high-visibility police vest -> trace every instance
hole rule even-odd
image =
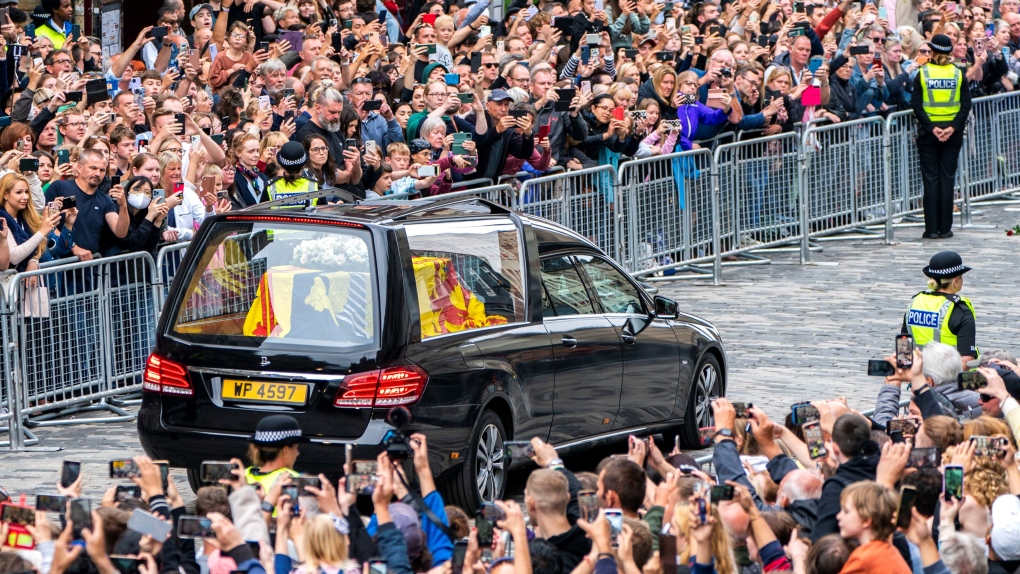
[[[304,178],[297,179],[293,184],[288,184],[284,178],[278,178],[268,185],[267,190],[270,201],[281,199],[318,190],[318,182]],[[306,201],[297,201],[291,204],[286,204],[278,208],[282,209],[299,209],[305,207]]]
[[[963,302],[974,315],[974,309],[968,298],[956,295],[936,294],[930,291],[925,291],[915,295],[907,312],[906,323],[914,339],[916,345],[923,346],[931,341],[940,342],[957,348],[957,336],[949,330],[948,320],[956,303]]]
[[[264,492],[268,493],[279,476],[285,473],[289,473],[293,478],[300,474],[293,470],[283,467],[267,473],[261,473],[254,467],[247,467],[244,472],[245,478],[248,484],[252,484],[259,483],[262,487]]]
[[[70,32],[70,23],[65,21],[65,30],[62,31],[55,28],[51,18],[43,24],[36,27],[36,36],[44,36],[50,40],[55,50],[62,49],[68,34],[64,32]]]
[[[933,123],[953,121],[960,110],[961,93],[963,80],[963,75],[960,69],[953,65],[937,65],[929,63],[921,67],[920,71],[923,94],[923,109]]]

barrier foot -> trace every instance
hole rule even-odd
[[[24,426],[28,428],[56,426],[67,426],[81,424],[124,422],[135,420],[137,415],[101,400],[101,403],[85,406],[72,407],[57,412],[44,414],[25,421]],[[116,416],[65,420],[52,420],[58,418],[96,411],[107,411],[112,413]]]
[[[27,428],[22,428],[22,448],[10,448],[9,450],[17,452],[28,451],[33,451],[37,449],[24,448],[39,444],[39,438]],[[0,441],[0,447],[11,447],[11,443],[9,439],[5,441]],[[4,433],[10,436],[10,427],[0,427],[0,433]]]
[[[802,248],[798,245],[796,246],[781,246],[756,250],[753,252],[758,253],[799,253]],[[823,251],[823,247],[812,241],[809,241],[809,251],[813,253],[819,253]]]

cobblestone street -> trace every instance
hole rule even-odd
[[[811,254],[812,265],[799,266],[797,252],[773,253],[771,264],[723,268],[723,286],[712,286],[709,280],[658,283],[661,294],[678,299],[681,308],[710,320],[721,330],[728,355],[728,397],[763,406],[771,416],[782,417],[791,403],[809,398],[844,396],[858,409],[871,408],[882,380],[866,376],[867,360],[892,353],[894,339],[911,296],[926,287],[921,271],[932,254],[943,249],[956,249],[973,271],[966,275],[963,293],[971,298],[977,311],[978,343],[982,349],[1005,348],[1020,353],[1020,320],[1015,293],[1020,237],[1006,237],[1004,229],[1020,222],[1020,207],[983,206],[984,213],[973,217],[976,225],[996,225],[994,229],[975,228],[957,229],[955,239],[921,241],[921,227],[897,228],[895,245],[889,246],[877,240],[852,240],[822,243],[825,251]],[[101,485],[109,485],[107,461],[141,452],[132,423],[65,426],[34,429],[40,440],[37,448],[26,452],[1,451],[0,482],[11,493],[53,492],[62,460],[83,461],[87,496],[97,500],[102,496]],[[190,498],[183,471],[175,471],[177,486]]]

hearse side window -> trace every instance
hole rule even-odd
[[[578,262],[587,275],[601,302],[605,313],[634,314],[645,314],[644,306],[637,290],[631,282],[620,272],[606,261],[592,256],[583,255],[577,257]]]
[[[330,226],[273,222],[221,222],[206,243],[196,268],[174,314],[173,335],[189,341],[257,348],[265,344],[276,346],[320,346],[360,348],[378,345],[378,304],[375,298],[375,276],[370,234],[365,230]]]
[[[541,275],[544,287],[549,299],[549,311],[542,314],[546,317],[585,314],[594,314],[595,310],[585,287],[570,257],[566,256],[546,258],[541,261]]]
[[[447,222],[411,224],[405,227],[412,255],[412,261],[423,339],[460,331],[525,321],[524,258],[518,228],[507,220],[481,220],[477,221],[460,221],[453,225]]]

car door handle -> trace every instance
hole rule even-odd
[[[571,348],[577,347],[577,340],[572,337],[564,335],[562,338],[562,342],[564,346]]]
[[[625,333],[621,335],[622,343],[632,345],[636,343],[636,336]]]

